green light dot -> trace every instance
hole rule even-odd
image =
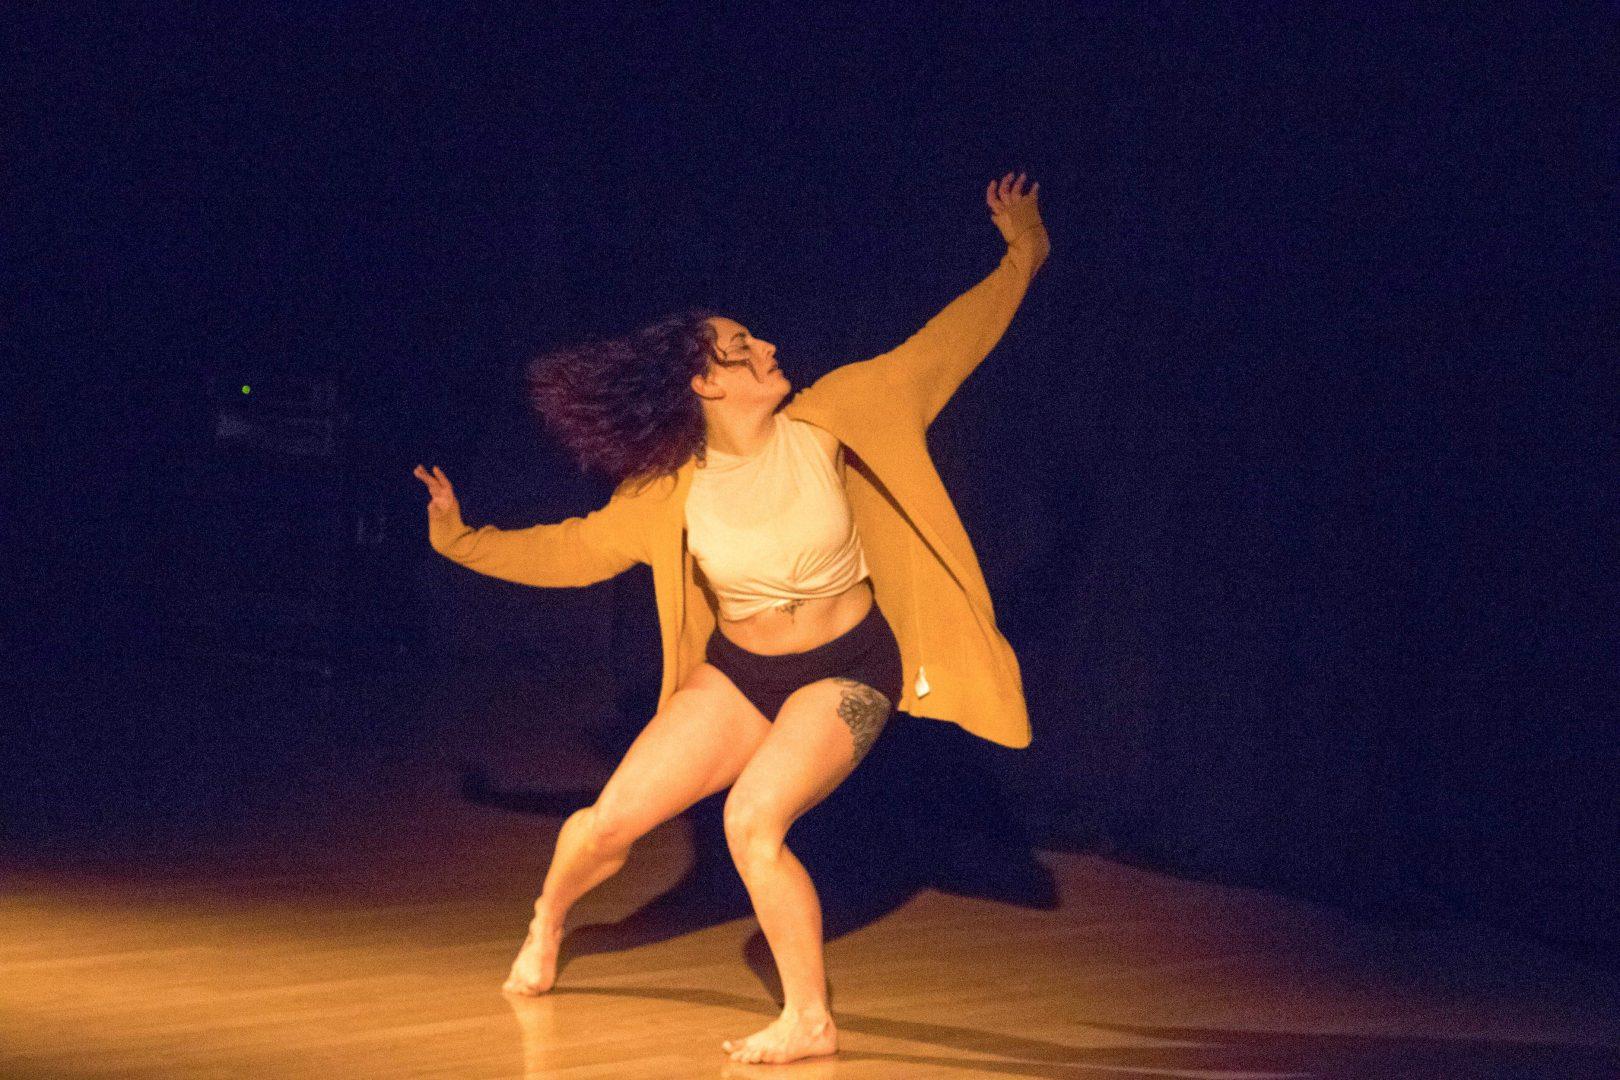
[[[250,394],[250,386],[245,384],[241,388],[241,392],[245,395]]]

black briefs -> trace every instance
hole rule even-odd
[[[898,642],[890,626],[874,600],[869,613],[857,625],[839,637],[808,651],[775,655],[759,654],[746,650],[727,639],[716,626],[707,644],[707,661],[728,676],[744,695],[769,720],[774,721],[786,699],[799,688],[825,678],[840,676],[856,680],[887,696],[892,709],[898,706],[904,678]]]

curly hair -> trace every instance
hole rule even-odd
[[[616,484],[635,477],[647,482],[675,472],[694,453],[702,460],[706,425],[699,400],[689,386],[692,377],[704,373],[718,352],[715,330],[707,320],[720,314],[705,308],[691,308],[664,316],[624,336],[596,339],[541,354],[528,363],[526,373],[528,398],[549,432],[561,442],[583,471],[604,475]]]

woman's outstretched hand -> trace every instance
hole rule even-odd
[[[450,482],[440,468],[435,466],[431,472],[418,465],[412,473],[426,484],[431,497],[427,508],[430,518],[453,524],[459,524],[461,520],[459,505]]]
[[[993,221],[1009,245],[1021,234],[1033,227],[1042,224],[1037,199],[1038,181],[1026,191],[1022,190],[1027,174],[1019,173],[1014,179],[1014,174],[1010,172],[999,180],[993,181],[987,186],[986,199]]]

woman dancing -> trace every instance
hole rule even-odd
[[[698,309],[670,316],[629,336],[541,356],[529,369],[532,403],[584,468],[606,474],[619,484],[605,506],[581,517],[514,530],[465,526],[450,481],[438,467],[413,471],[427,485],[430,543],[446,557],[486,575],[538,586],[581,586],[610,578],[639,562],[652,567],[663,651],[663,678],[657,710],[592,804],[566,818],[524,941],[503,990],[536,995],[552,987],[565,917],[578,898],[622,868],[632,843],[701,799],[730,787],[722,815],[727,843],[780,973],[785,1007],[764,1029],[721,1046],[734,1062],[782,1062],[837,1052],[837,1030],[828,1005],[821,907],[811,879],[784,841],[792,823],[836,789],[868,752],[894,710],[951,722],[1002,746],[1027,747],[1030,735],[1017,660],[1001,632],[973,549],[927,452],[925,429],[1001,337],[1050,248],[1033,188],[1010,173],[986,186],[986,205],[1008,248],[998,267],[891,352],[837,368],[792,397],[773,344],[726,316]]]

